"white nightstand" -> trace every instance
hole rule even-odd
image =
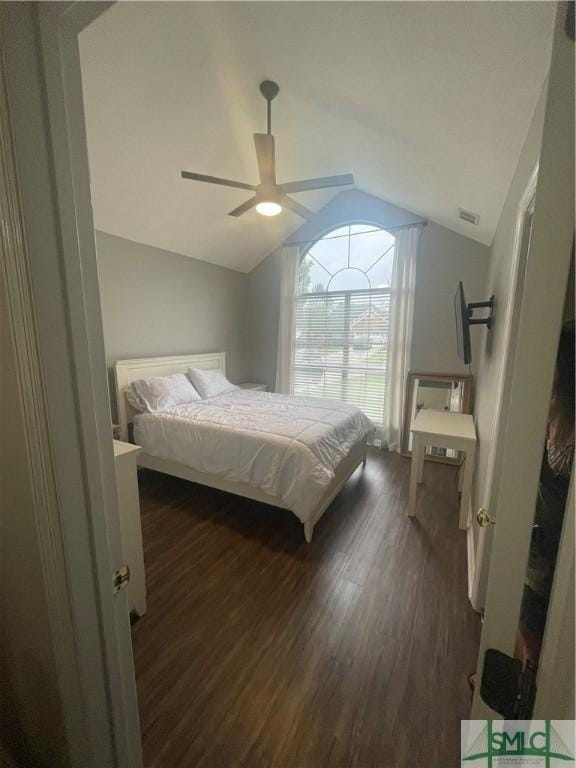
[[[250,382],[247,382],[237,385],[242,389],[260,391],[267,391],[267,385],[258,383]]]
[[[139,496],[137,476],[137,457],[142,449],[138,446],[120,441],[114,439],[114,450],[119,513],[123,555],[125,563],[130,567],[130,581],[128,587],[128,598],[129,610],[135,612],[141,617],[146,611],[146,593]]]

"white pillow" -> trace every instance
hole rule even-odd
[[[177,405],[189,403],[200,400],[200,396],[188,378],[183,372],[163,377],[157,377],[147,380],[138,380],[131,383],[131,397],[127,397],[132,404],[136,403],[140,410],[151,412],[160,412]]]
[[[203,398],[209,398],[230,391],[239,389],[229,381],[222,370],[218,368],[212,369],[199,369],[189,368],[187,374],[192,383],[199,394]]]

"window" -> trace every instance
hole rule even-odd
[[[295,356],[292,389],[294,394],[337,399],[360,407],[378,428],[382,423],[384,405],[390,306],[390,290],[394,260],[394,237],[387,231],[363,224],[351,224],[332,231],[314,243],[302,256],[297,275]]]

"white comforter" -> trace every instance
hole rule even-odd
[[[138,415],[134,420],[134,440],[149,455],[181,463],[198,471],[217,475],[231,481],[247,483],[279,499],[304,522],[308,520],[341,461],[355,444],[372,432],[373,425],[358,408],[331,400],[288,396],[263,392],[238,389],[203,401],[177,406],[161,413]]]

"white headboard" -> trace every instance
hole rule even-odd
[[[132,359],[116,361],[114,365],[118,419],[120,430],[120,440],[128,441],[128,426],[132,421],[136,412],[128,402],[126,398],[126,391],[135,380],[186,372],[188,368],[210,369],[219,368],[225,373],[225,352],[179,356]]]

